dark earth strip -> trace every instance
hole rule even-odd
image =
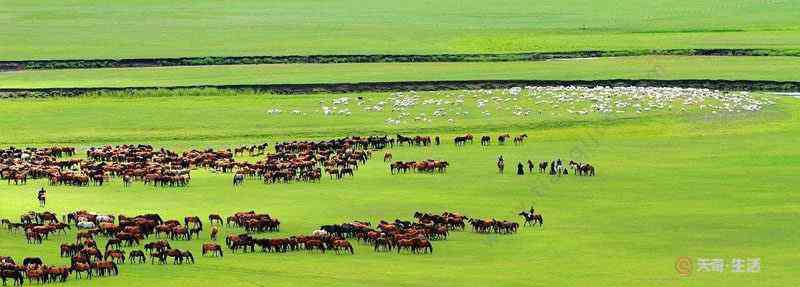
[[[64,88],[0,89],[0,98],[34,97],[73,96],[88,94],[109,93],[133,93],[138,91],[159,90],[166,91],[192,89],[210,89],[244,91],[280,94],[337,93],[364,92],[423,91],[478,89],[497,89],[527,86],[585,86],[589,87],[600,86],[619,87],[623,86],[646,87],[664,87],[703,88],[730,91],[760,91],[783,92],[800,92],[800,81],[768,81],[695,79],[675,80],[630,79],[611,79],[607,80],[481,80],[459,81],[421,81],[387,82],[337,83],[302,84],[230,85],[207,85],[156,87],[103,87],[81,88]]]
[[[441,54],[419,55],[323,55],[255,56],[237,56],[165,58],[113,59],[71,59],[0,61],[0,71],[10,71],[40,69],[79,69],[102,68],[148,67],[177,66],[226,65],[279,64],[320,64],[343,63],[376,63],[399,62],[492,62],[515,61],[538,61],[556,59],[611,57],[656,55],[699,56],[800,56],[800,50],[768,49],[657,49],[653,50],[595,51],[547,52],[492,54]]]

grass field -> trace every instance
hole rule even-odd
[[[252,178],[239,187],[232,186],[232,175],[196,169],[188,187],[123,186],[118,178],[101,187],[49,186],[44,179],[17,186],[0,181],[0,217],[17,222],[23,212],[48,210],[60,215],[80,209],[103,213],[132,215],[156,212],[169,219],[252,210],[279,218],[281,232],[257,234],[261,238],[309,234],[321,225],[358,220],[411,220],[413,212],[458,212],[477,218],[523,221],[516,213],[534,206],[546,218],[544,227],[524,227],[512,236],[453,231],[448,239],[433,242],[434,254],[378,253],[354,240],[355,254],[294,252],[233,254],[225,247],[225,258],[200,257],[202,243],[208,240],[208,228],[193,242],[172,242],[174,247],[193,251],[196,265],[121,265],[120,276],[69,281],[55,286],[432,286],[796,286],[800,204],[795,193],[800,182],[800,96],[661,88],[622,88],[532,87],[523,89],[489,90],[324,93],[281,95],[232,90],[187,88],[105,92],[69,97],[41,97],[47,93],[9,93],[31,97],[0,98],[0,147],[74,145],[80,158],[90,146],[144,143],[179,151],[306,139],[321,140],[356,135],[441,135],[442,145],[427,147],[391,147],[395,160],[446,159],[451,165],[445,174],[391,174],[379,151],[351,177],[334,181],[324,174],[320,183],[264,184]],[[641,56],[518,62],[436,62],[238,65],[0,71],[0,89],[120,87],[164,87],[206,85],[287,84],[481,80],[604,80],[611,79],[800,81],[800,57],[787,57],[800,48],[800,1],[597,0],[593,1],[558,0],[320,1],[168,1],[134,0],[104,1],[0,0],[0,61],[64,59],[105,59],[275,55],[400,55],[392,59],[423,59],[418,55],[481,54],[471,60],[521,59],[523,52],[624,51]],[[53,236],[42,245],[26,244],[24,234],[0,230],[0,256],[41,257],[50,265],[67,265],[70,259],[58,257],[60,243],[74,242],[76,231]],[[516,163],[557,159],[591,162],[597,169],[596,177],[553,177],[537,173],[515,176]],[[528,134],[525,144],[453,146],[453,137],[466,133],[477,135]],[[757,49],[768,56],[654,56],[652,50],[680,49],[689,55],[697,49]],[[27,68],[89,67],[120,62],[22,63]],[[760,272],[733,272],[733,259],[761,259]],[[699,272],[701,259],[724,259],[725,272]],[[675,265],[685,255],[692,259],[691,274],[682,277]],[[34,196],[42,185],[48,189],[48,208],[39,208]],[[507,160],[505,175],[498,174],[494,161],[501,155]],[[221,235],[243,233],[241,229],[224,227]],[[7,61],[2,69],[23,69]],[[183,60],[187,63],[209,63],[207,59]],[[255,161],[259,158],[240,156],[236,160]],[[761,88],[791,89],[768,84]]]
[[[118,1],[100,4],[82,1],[24,1],[2,0],[0,4],[0,19],[5,25],[0,26],[0,60],[164,57],[252,55],[405,53],[409,54],[651,49],[688,48],[797,48],[800,44],[800,5],[794,1],[699,1],[675,0],[654,2],[635,0],[613,1],[536,1],[506,0],[497,2],[444,0],[440,1],[241,1],[229,2],[207,1]]]
[[[689,56],[645,56],[636,57],[559,60],[536,62],[441,63],[316,64],[288,64],[141,68],[53,70],[38,70],[0,73],[0,88],[106,87],[167,86],[245,84],[330,83],[454,80],[586,80],[609,79],[708,79],[800,81],[800,57],[711,57]]]
[[[218,95],[97,96],[65,99],[0,100],[0,124],[3,145],[37,143],[72,143],[80,147],[108,143],[149,143],[181,149],[225,146],[297,138],[342,136],[357,133],[390,133],[401,131],[444,136],[444,145],[427,148],[392,148],[397,160],[445,159],[453,163],[446,175],[390,175],[380,159],[373,159],[351,179],[310,184],[266,185],[251,180],[235,190],[230,184],[230,176],[196,171],[188,188],[174,189],[144,187],[139,183],[124,189],[118,180],[100,188],[49,187],[48,209],[60,213],[81,208],[102,212],[131,214],[157,211],[168,218],[256,209],[275,215],[283,221],[281,235],[308,233],[319,225],[359,219],[369,220],[409,218],[414,211],[460,211],[474,217],[516,218],[515,213],[534,204],[547,220],[544,229],[522,228],[518,234],[503,236],[456,232],[446,241],[434,242],[434,255],[378,254],[358,244],[355,255],[293,253],[283,254],[226,254],[226,258],[200,258],[195,266],[122,265],[120,278],[70,281],[65,286],[191,285],[196,286],[291,286],[314,284],[337,286],[395,285],[400,286],[549,286],[567,283],[576,286],[790,286],[798,276],[795,264],[800,234],[793,226],[800,209],[792,190],[798,183],[800,156],[795,136],[800,132],[800,99],[769,96],[776,103],[754,113],[713,114],[696,111],[573,119],[547,113],[542,117],[521,119],[498,114],[489,119],[466,119],[454,127],[443,123],[412,123],[402,126],[385,126],[380,115],[354,113],[350,118],[266,116],[263,110],[270,107],[308,107],[327,96]],[[597,177],[552,178],[542,175],[497,175],[493,162],[499,153],[510,163],[558,157],[590,161],[598,167]],[[706,258],[762,258],[760,273],[694,273],[687,278],[677,275],[674,265],[678,256]],[[57,257],[58,243],[74,239],[74,232],[64,239],[56,235],[42,246],[26,245],[22,235],[0,231],[0,254],[18,257],[38,255],[53,263],[68,262]],[[15,218],[22,212],[37,209],[33,192],[43,183],[30,182],[25,186],[0,184],[0,218]],[[527,132],[531,137],[524,145],[452,147],[450,137],[467,131],[486,134]],[[201,240],[175,244],[199,254]],[[386,94],[358,94],[369,100]]]

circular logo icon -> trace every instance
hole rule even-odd
[[[690,275],[692,271],[692,262],[690,257],[686,256],[680,256],[682,257],[678,257],[675,263],[675,268],[679,275],[684,277]]]

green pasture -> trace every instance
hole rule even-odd
[[[621,1],[524,1],[520,0],[486,1],[311,1],[171,1],[129,0],[98,3],[87,1],[27,1],[1,0],[0,9],[0,60],[115,58],[257,55],[494,53],[542,51],[659,49],[679,48],[755,48],[796,49],[800,43],[800,7],[796,1],[702,1],[680,0],[658,1],[625,0]]]
[[[530,130],[592,126],[601,127],[624,123],[643,123],[646,128],[650,122],[640,120],[647,117],[664,121],[674,121],[674,112],[697,118],[712,116],[710,106],[701,112],[698,104],[684,106],[679,99],[661,109],[646,111],[630,107],[607,113],[590,112],[580,116],[576,111],[592,111],[590,100],[557,102],[562,92],[546,93],[530,93],[524,90],[519,96],[511,96],[507,90],[382,93],[280,95],[249,93],[211,89],[187,89],[174,91],[149,91],[76,97],[58,97],[39,99],[8,99],[0,101],[0,128],[3,132],[0,144],[53,144],[128,143],[132,140],[147,141],[175,141],[182,145],[197,141],[205,142],[256,143],[259,138],[316,138],[346,135],[364,135],[447,131],[455,133],[505,130]],[[649,100],[628,100],[619,100],[630,105],[638,103],[645,107],[656,102]],[[415,100],[414,106],[403,107],[394,103]],[[727,117],[741,117],[749,112],[732,113]],[[755,93],[752,98],[767,100],[772,99]],[[346,99],[347,104],[333,104]],[[711,105],[718,101],[709,100],[706,104]],[[324,108],[332,110],[326,116]],[[481,101],[485,102],[483,107],[478,107]],[[373,108],[382,105],[380,111]]]
[[[643,56],[635,57],[580,59],[533,62],[438,63],[379,63],[357,64],[289,64],[133,68],[54,70],[35,70],[0,73],[0,88],[108,87],[167,86],[247,84],[353,83],[358,82],[422,81],[449,80],[590,80],[613,79],[706,79],[800,81],[800,57],[713,57],[691,56]]]
[[[196,170],[188,188],[123,187],[118,179],[102,187],[73,188],[32,181],[22,187],[0,183],[0,217],[16,220],[19,213],[38,209],[34,191],[44,184],[49,192],[47,209],[61,214],[77,209],[118,214],[157,212],[168,218],[252,210],[271,213],[282,221],[281,232],[260,234],[261,238],[309,233],[319,225],[353,220],[408,219],[414,211],[459,211],[473,217],[521,220],[514,214],[533,205],[545,216],[545,228],[524,227],[515,235],[474,234],[470,231],[453,232],[447,240],[435,242],[433,255],[375,253],[365,245],[356,244],[356,255],[315,254],[300,252],[281,254],[233,254],[226,250],[225,258],[200,258],[200,244],[208,239],[207,232],[197,241],[174,243],[179,248],[188,248],[199,258],[196,265],[168,266],[123,264],[120,277],[67,282],[64,286],[220,286],[286,286],[309,285],[344,286],[556,286],[787,286],[796,281],[799,232],[794,227],[800,208],[795,195],[800,164],[797,135],[800,130],[800,99],[762,95],[776,101],[759,112],[712,114],[695,110],[612,116],[568,117],[552,108],[539,117],[519,118],[498,112],[489,119],[462,119],[456,126],[443,122],[384,125],[382,114],[354,113],[348,118],[318,116],[264,115],[269,107],[309,107],[342,95],[272,96],[193,92],[183,95],[167,94],[12,100],[0,100],[0,145],[69,144],[82,148],[107,143],[150,143],[180,149],[230,146],[299,138],[326,138],[356,134],[393,134],[397,132],[443,136],[442,146],[390,148],[396,160],[447,159],[452,165],[446,174],[422,174],[390,175],[379,153],[352,177],[341,181],[324,178],[321,182],[266,185],[252,179],[239,188],[231,187],[232,176]],[[558,157],[590,162],[597,167],[597,177],[553,177],[537,174],[513,175],[517,161],[552,159]],[[726,266],[733,258],[761,258],[760,273],[722,273],[695,272],[683,278],[674,270],[677,257],[726,259]],[[41,256],[50,264],[65,264],[69,261],[58,257],[58,243],[74,240],[74,231],[67,236],[54,236],[41,246],[25,244],[23,235],[4,231],[0,231],[0,255]],[[527,133],[530,137],[526,144],[482,147],[477,143],[458,149],[451,144],[452,137],[466,132],[477,134]],[[505,175],[498,175],[493,162],[502,153],[508,164]],[[351,97],[384,98],[386,94],[347,94]],[[242,231],[225,227],[223,234]]]

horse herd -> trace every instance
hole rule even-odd
[[[390,173],[393,174],[407,173],[409,170],[418,172],[423,173],[432,173],[436,172],[441,173],[445,173],[447,168],[450,165],[448,161],[428,159],[423,161],[405,161],[407,162],[397,161],[390,164]],[[387,153],[389,159],[391,159],[391,154]],[[384,156],[385,161],[386,160],[387,156]]]
[[[42,259],[37,257],[28,257],[24,258],[22,264],[17,264],[12,257],[6,256],[0,256],[0,276],[3,286],[6,286],[8,281],[12,281],[14,285],[18,285],[22,286],[26,280],[42,284],[52,282],[65,282],[73,272],[78,280],[83,277],[90,278],[93,276],[115,276],[119,274],[119,270],[118,266],[115,262],[107,260],[96,260],[92,262],[74,262],[70,265],[60,266],[51,265],[49,266],[44,264]]]
[[[146,214],[130,217],[123,215],[105,215],[79,210],[63,216],[61,222],[53,212],[28,212],[20,216],[20,223],[13,223],[9,220],[1,220],[12,231],[20,226],[28,232],[39,232],[37,228],[56,225],[66,226],[55,230],[64,231],[74,226],[78,231],[74,242],[62,243],[59,247],[60,257],[70,258],[70,264],[62,267],[44,265],[38,257],[26,258],[22,265],[17,265],[12,258],[0,256],[0,276],[5,284],[7,279],[21,285],[26,278],[29,282],[64,282],[73,272],[76,278],[115,275],[119,273],[119,263],[142,264],[150,260],[150,264],[168,264],[171,258],[173,264],[195,263],[195,258],[191,251],[173,248],[169,240],[189,240],[193,237],[198,237],[203,228],[203,222],[198,216],[186,216],[182,222],[175,220],[163,220],[159,214]],[[210,214],[207,221],[211,223],[210,240],[201,244],[200,249],[203,256],[224,257],[224,248],[217,242],[217,234],[222,226],[245,229],[245,233],[226,235],[225,246],[232,252],[251,252],[282,253],[302,250],[322,253],[329,252],[355,254],[350,240],[370,245],[374,252],[384,252],[433,253],[433,242],[447,239],[451,231],[464,231],[469,223],[475,233],[490,233],[510,234],[516,232],[519,226],[516,222],[502,220],[470,218],[459,213],[445,211],[439,214],[415,212],[411,221],[398,219],[381,221],[374,227],[369,221],[355,221],[338,224],[323,225],[309,235],[268,238],[255,237],[257,233],[279,231],[280,221],[268,214],[247,211],[235,213],[224,220],[219,214]],[[542,216],[532,210],[519,213],[526,221],[525,225],[534,224],[543,225]],[[105,248],[100,249],[96,240],[102,237],[106,238]],[[155,236],[157,240],[142,244],[149,236]],[[124,252],[123,248],[134,248],[140,246],[144,248]],[[159,238],[161,234],[166,234],[164,239]]]
[[[352,137],[321,141],[299,141],[275,143],[275,154],[267,154],[265,160],[252,163],[246,161],[240,162],[231,161],[231,169],[235,174],[233,180],[234,186],[241,185],[249,178],[260,177],[264,183],[289,183],[294,181],[309,182],[319,181],[323,175],[323,171],[331,178],[341,179],[346,176],[353,176],[355,171],[371,157],[372,150],[383,149],[389,142],[388,137],[376,137]]]
[[[138,180],[145,185],[164,187],[183,187],[189,185],[192,169],[204,168],[223,173],[233,173],[233,186],[242,184],[249,178],[259,177],[265,183],[317,182],[326,174],[332,179],[341,179],[347,176],[353,176],[356,170],[370,158],[372,152],[386,147],[403,146],[427,146],[440,144],[439,136],[407,136],[398,134],[394,137],[382,136],[360,137],[356,136],[320,141],[302,141],[278,142],[274,143],[275,153],[265,153],[269,144],[265,143],[220,150],[190,150],[180,153],[163,148],[157,149],[147,144],[126,144],[114,146],[108,145],[86,149],[86,159],[62,158],[75,156],[76,148],[61,146],[19,149],[14,147],[0,150],[0,178],[16,184],[26,184],[28,179],[48,178],[51,185],[101,186],[110,179],[120,177],[126,187]],[[396,171],[404,173],[410,170],[421,172],[444,172],[449,163],[445,161],[426,160],[418,162],[395,162],[389,167],[392,174]],[[496,138],[500,146],[511,141],[515,144],[522,144],[528,136],[524,134],[517,135],[501,134]],[[594,167],[588,164],[570,162],[570,166],[577,175],[594,175]],[[461,146],[473,142],[474,136],[468,133],[454,138],[455,146]],[[247,153],[251,156],[264,156],[264,160],[254,162],[238,161],[233,158]],[[550,174],[559,175],[569,173],[563,166],[552,161]],[[491,145],[492,136],[481,136],[480,141],[482,146]],[[384,155],[384,161],[391,160],[391,153]],[[539,166],[542,171],[548,165],[543,162]],[[533,170],[533,163],[529,161],[529,168]]]

